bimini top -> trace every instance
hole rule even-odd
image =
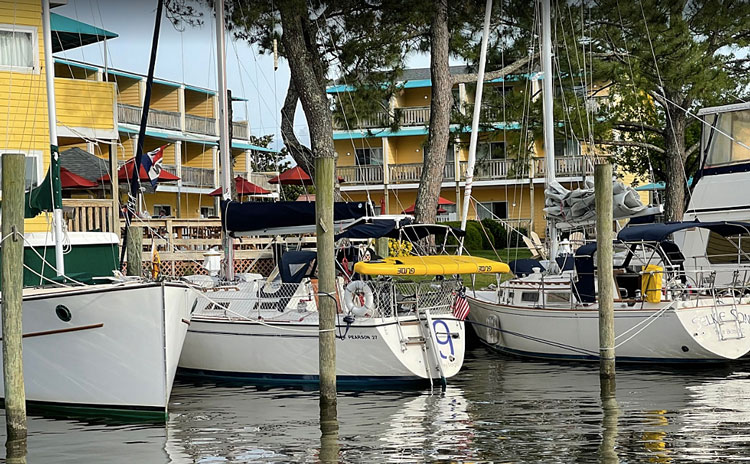
[[[355,272],[365,275],[410,276],[445,275],[464,274],[510,273],[510,269],[507,264],[479,257],[447,255],[432,255],[424,256],[389,257],[382,261],[362,262],[357,262],[354,267]]]
[[[730,221],[703,222],[697,221],[686,221],[682,222],[660,223],[629,226],[621,230],[617,236],[618,240],[625,242],[635,242],[639,241],[656,242],[661,242],[667,239],[673,233],[682,230],[694,228],[699,228],[706,229],[724,236],[729,236],[745,234],[750,234],[750,223]]]
[[[241,233],[248,235],[263,235],[264,231],[306,226],[315,227],[315,202],[247,202],[243,203],[222,201],[221,206],[222,225],[230,234]],[[334,221],[343,221],[356,219],[367,215],[367,208],[365,202],[336,202],[334,206]]]
[[[406,216],[402,217],[388,217],[364,217],[347,226],[344,231],[336,236],[336,240],[343,238],[357,239],[370,238],[378,238],[385,237],[405,240],[416,241],[434,234],[445,234],[450,231],[458,237],[466,235],[464,231],[446,225],[438,224],[413,224],[411,218]]]

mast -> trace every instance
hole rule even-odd
[[[487,47],[490,23],[492,4],[492,0],[487,0],[485,13],[483,33],[481,42],[479,66],[472,119],[469,153],[465,178],[464,197],[462,205],[461,226],[461,230],[466,230],[466,225],[472,189],[473,176],[476,160],[476,152],[478,136],[478,128],[480,116],[484,78]],[[459,247],[459,255],[461,252],[462,247]]]
[[[543,77],[543,117],[545,160],[545,185],[548,186],[555,182],[554,135],[552,83],[551,34],[551,15],[550,0],[541,0],[542,38],[542,58],[541,62]],[[547,235],[549,246],[549,259],[554,262],[557,252],[557,234],[555,221],[548,217],[547,222]]]
[[[223,201],[231,201],[231,141],[227,139],[229,135],[228,106],[226,72],[225,32],[224,13],[224,0],[217,0],[214,4],[216,22],[217,44],[217,75],[219,112],[218,116],[219,126],[220,176],[221,196]],[[223,230],[223,247],[225,255],[223,270],[223,277],[227,280],[234,280],[234,260],[233,239],[227,232]]]
[[[50,137],[50,178],[57,177],[57,182],[52,178],[53,196],[53,222],[55,246],[56,269],[57,277],[65,274],[63,247],[63,232],[62,227],[63,215],[59,176],[59,152],[56,122],[56,108],[54,80],[54,61],[52,53],[50,14],[49,0],[42,0],[43,43],[45,59],[45,72],[48,108],[49,131]]]

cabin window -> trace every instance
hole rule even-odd
[[[570,293],[564,292],[550,292],[546,294],[546,301],[548,304],[555,303],[570,303]]]
[[[728,237],[724,237],[714,232],[710,232],[706,248],[706,256],[710,264],[721,264],[744,263],[750,262],[750,236],[744,235]]]
[[[704,126],[703,137],[703,145],[708,147],[707,152],[705,166],[709,167],[746,162],[750,161],[750,124],[750,110],[743,110],[705,116],[706,123],[716,127],[718,129],[711,129],[709,125]]]
[[[521,301],[524,302],[529,302],[534,303],[538,302],[539,298],[539,293],[535,292],[523,292],[521,296]]]
[[[356,148],[356,159],[358,165],[374,165],[383,166],[383,152],[382,148]]]
[[[0,26],[0,69],[9,71],[30,73],[33,72],[38,72],[38,52],[36,28],[4,24]]]

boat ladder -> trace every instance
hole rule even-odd
[[[420,323],[420,329],[422,334],[422,338],[426,341],[424,348],[427,352],[431,352],[434,359],[434,367],[440,379],[442,388],[445,388],[447,382],[444,374],[444,370],[442,364],[442,360],[440,351],[437,345],[437,339],[431,314],[428,308],[421,313],[426,317],[422,319],[417,312]],[[430,377],[431,386],[433,377],[431,368],[430,367],[431,362],[426,362],[427,372]],[[428,355],[427,360],[431,357]]]
[[[711,293],[713,300],[713,309],[712,314],[720,341],[739,339],[744,338],[735,295],[733,293],[727,298],[731,298],[731,303],[727,304],[722,302],[717,298],[715,289],[713,287]],[[733,317],[724,319],[721,314],[728,314]],[[729,311],[720,311],[721,308],[729,309]]]

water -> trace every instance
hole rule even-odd
[[[746,459],[750,436],[750,364],[709,368],[618,368],[615,404],[608,400],[602,408],[597,365],[539,363],[502,358],[480,347],[470,352],[463,371],[453,379],[445,392],[415,391],[343,392],[338,403],[339,434],[322,437],[316,391],[234,385],[198,384],[180,380],[174,387],[167,426],[97,423],[34,417],[29,419],[28,463],[140,463],[309,462],[330,461],[353,462],[435,462],[468,461],[568,463],[605,461],[636,462],[695,462],[740,461]]]

